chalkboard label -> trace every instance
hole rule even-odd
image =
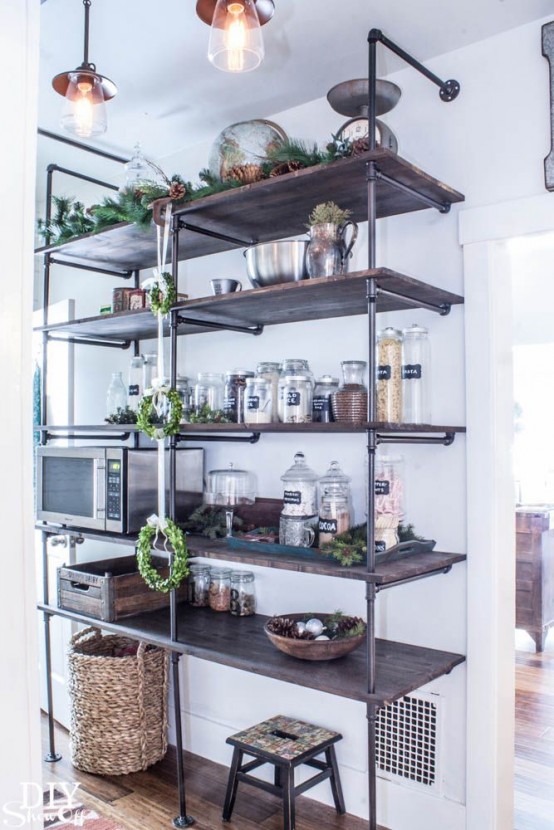
[[[337,520],[329,519],[323,519],[319,518],[319,533],[327,533],[336,534],[338,529]]]
[[[259,410],[259,403],[260,401],[259,396],[250,396],[247,400],[247,408],[250,412],[251,411]]]
[[[232,395],[234,396],[229,396],[224,399],[224,412],[232,412],[236,411],[236,407],[237,403],[236,396]]]
[[[391,365],[380,365],[378,367],[377,374],[378,380],[391,380]]]
[[[140,388],[139,384],[131,384],[128,388],[128,396],[130,397],[139,396],[140,394]]]
[[[287,406],[299,406],[301,401],[301,393],[296,391],[294,392],[287,392]]]
[[[422,369],[421,364],[409,364],[402,366],[402,380],[415,379],[421,379],[422,373]]]
[[[390,491],[390,482],[387,480],[381,480],[375,479],[375,495],[381,496],[385,496],[389,495]]]
[[[321,413],[326,413],[330,411],[330,400],[328,396],[320,397],[318,396],[313,399],[313,408],[314,412]]]
[[[302,495],[300,491],[286,490],[284,492],[283,500],[284,504],[297,505],[301,505],[302,501]]]
[[[381,553],[385,551],[386,549],[386,543],[383,541],[375,541],[375,552],[377,553]]]

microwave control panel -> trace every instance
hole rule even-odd
[[[122,481],[122,462],[119,460],[108,460],[107,481],[107,520],[121,521]]]

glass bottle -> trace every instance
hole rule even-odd
[[[335,421],[358,423],[367,421],[367,389],[364,382],[367,362],[359,360],[341,361],[343,381],[338,391],[331,394],[332,415]]]
[[[304,453],[299,452],[294,455],[294,464],[280,477],[284,484],[282,516],[312,516],[317,514],[317,484],[318,476],[306,463]]]
[[[125,410],[127,403],[127,391],[122,376],[122,372],[114,372],[112,375],[110,384],[107,391],[106,402],[106,415],[109,416],[117,414],[118,410]]]
[[[261,362],[257,365],[256,372],[256,376],[265,379],[271,385],[271,422],[278,422],[278,387],[281,365],[275,362]]]
[[[425,424],[431,424],[430,399],[430,346],[428,330],[414,323],[412,326],[403,330],[402,357],[402,419],[404,423]]]
[[[347,531],[350,527],[351,523],[349,502],[347,497],[339,492],[329,492],[322,495],[319,511],[319,546],[333,541],[336,536]]]
[[[193,408],[198,415],[205,406],[211,411],[223,410],[223,402],[224,390],[223,377],[220,373],[198,372],[197,381],[194,387]]]
[[[338,390],[339,380],[329,375],[324,375],[316,381],[313,398],[312,411],[312,419],[314,422],[327,423],[334,421],[331,408],[331,395]]]
[[[143,356],[143,393],[146,394],[152,390],[153,381],[157,373],[157,353],[148,353]]]
[[[377,339],[377,381],[376,416],[378,421],[393,423],[400,423],[402,419],[402,342],[403,338],[401,330],[389,327],[378,333]]]
[[[209,598],[209,606],[212,610],[220,612],[228,612],[230,608],[231,569],[226,569],[212,568],[210,571]]]
[[[272,423],[273,398],[272,394],[273,384],[268,380],[262,377],[254,377],[246,380],[245,410],[244,419],[245,423],[253,424]]]
[[[142,356],[136,356],[131,358],[129,367],[128,386],[128,405],[130,409],[136,412],[138,410],[141,399],[143,395],[143,368],[144,360]]]
[[[189,578],[189,587],[190,591],[189,596],[192,607],[207,607],[209,598],[210,572],[210,567],[205,565],[197,564],[192,564],[189,568],[190,573]]]
[[[256,614],[255,576],[253,572],[245,571],[231,571],[230,594],[230,614],[237,616],[250,616]]]

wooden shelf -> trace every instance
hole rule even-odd
[[[438,307],[464,303],[462,297],[432,286],[408,276],[383,268],[378,268],[335,277],[313,279],[222,295],[193,299],[178,307],[181,316],[198,321],[196,325],[186,322],[180,324],[177,334],[184,335],[214,331],[203,323],[221,326],[266,326],[287,323],[367,314],[366,283],[367,277],[375,277],[378,286],[401,296],[378,295],[377,310],[381,312],[416,309],[419,303],[432,304]],[[151,339],[157,336],[157,321],[149,309],[91,317],[37,328],[58,335],[122,341]],[[165,333],[169,334],[169,322],[165,320]]]
[[[330,193],[341,206],[351,210],[353,219],[358,222],[367,220],[366,165],[373,159],[382,173],[445,206],[462,201],[464,196],[388,150],[379,149],[360,156],[310,168],[210,196],[182,206],[175,211],[183,221],[208,231],[224,234],[241,240],[238,246],[283,238],[305,232],[305,223],[310,212],[317,203],[328,201]],[[129,270],[153,267],[157,264],[156,235],[154,227],[144,232],[126,223],[121,223],[96,234],[88,234],[65,244],[39,247],[37,254],[51,252],[65,261]],[[415,195],[395,188],[381,180],[377,189],[377,214],[379,218],[426,209],[427,204]],[[180,259],[189,259],[228,250],[236,246],[231,243],[184,229],[180,236]]]
[[[383,706],[448,673],[465,660],[463,655],[378,639],[376,640],[377,662],[375,695],[367,695],[366,653],[363,646],[346,657],[331,661],[319,662],[305,662],[283,654],[270,643],[263,630],[267,617],[260,615],[242,618],[201,608],[192,608],[186,604],[179,605],[177,611],[179,633],[177,642],[171,642],[169,630],[169,612],[165,609],[135,616],[115,623],[100,622],[83,615],[40,604],[38,609],[87,625],[95,625],[104,630],[122,634],[205,660],[351,699]]]
[[[382,434],[403,434],[415,436],[434,435],[438,433],[465,433],[467,429],[463,426],[391,423],[383,422],[371,422],[349,423],[344,422],[322,423],[313,422],[301,424],[275,423],[269,424],[217,424],[213,423],[201,424],[182,423],[180,427],[182,441],[187,439],[187,435],[196,436],[204,434],[211,436],[218,434],[223,436],[237,434],[241,435],[254,433],[273,434],[343,434],[364,432],[371,428]],[[124,432],[133,433],[140,430],[135,424],[123,425],[96,424],[98,425],[45,425],[37,429],[51,433],[54,438],[56,433],[77,433],[82,432],[103,434]]]

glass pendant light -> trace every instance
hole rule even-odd
[[[264,48],[261,27],[272,17],[274,10],[273,0],[216,0],[197,0],[197,13],[201,19],[211,27],[208,50],[208,58],[216,68],[229,72],[245,72],[253,70],[259,66],[264,56]]]
[[[121,190],[138,188],[142,183],[153,180],[153,175],[152,166],[143,155],[140,141],[135,144],[133,155],[130,161],[124,165],[125,173],[125,180]]]
[[[62,128],[80,138],[87,138],[99,135],[107,130],[107,119],[105,103],[117,94],[117,88],[113,82],[96,72],[96,66],[88,60],[89,38],[89,15],[91,0],[82,0],[85,8],[84,53],[83,63],[76,69],[56,75],[52,81],[53,89],[65,98],[61,119]]]

